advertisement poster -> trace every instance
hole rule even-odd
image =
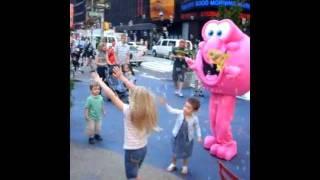
[[[168,20],[171,19],[169,18],[174,16],[174,0],[150,0],[150,16],[152,20]]]

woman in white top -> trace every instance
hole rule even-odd
[[[147,149],[146,145],[147,145],[149,134],[154,131],[158,131],[157,124],[157,115],[155,102],[153,97],[150,92],[143,87],[139,86],[136,86],[126,78],[124,76],[119,68],[115,67],[113,71],[115,77],[123,81],[129,90],[129,100],[130,104],[126,104],[122,102],[108,86],[104,83],[96,72],[93,72],[92,75],[93,79],[98,82],[105,94],[110,98],[113,103],[119,110],[123,112],[124,116],[124,144],[123,148],[125,149],[125,166],[127,179],[136,179],[138,176],[138,171],[140,168],[146,155]]]

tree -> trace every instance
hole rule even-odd
[[[218,9],[219,14],[218,18],[221,19],[226,19],[226,18],[230,19],[241,29],[242,29],[247,25],[243,25],[242,22],[242,18],[241,20],[240,15],[243,10],[243,8],[239,5],[242,3],[244,3],[244,0],[235,0],[236,5],[234,6],[229,7],[223,6],[219,6]]]

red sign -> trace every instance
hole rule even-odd
[[[74,24],[73,20],[74,14],[74,5],[70,3],[70,28],[73,28]]]
[[[241,12],[240,17],[243,18],[250,19],[250,14],[242,13]]]
[[[189,20],[193,17],[194,19],[197,15],[197,13],[183,13],[185,14],[181,14],[180,17],[182,20]]]
[[[217,17],[219,14],[219,12],[215,11],[202,11],[200,14],[201,17]]]

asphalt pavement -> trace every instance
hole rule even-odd
[[[72,92],[73,105],[70,115],[70,143],[72,180],[82,179],[86,176],[88,180],[101,179],[121,179],[124,177],[123,156],[124,152],[122,148],[123,142],[123,115],[108,101],[105,102],[105,107],[107,114],[103,120],[102,135],[104,139],[103,143],[98,144],[93,147],[87,144],[87,138],[84,132],[85,128],[85,121],[83,117],[83,113],[86,97],[90,95],[89,86],[90,80],[88,74],[84,73],[76,77],[79,81],[75,82],[75,88]],[[163,180],[172,178],[176,179],[205,180],[212,180],[219,179],[218,170],[218,159],[205,150],[201,144],[195,143],[192,158],[191,156],[189,167],[189,174],[186,176],[182,176],[179,171],[171,173],[165,172],[166,167],[170,164],[171,152],[170,139],[175,117],[167,112],[164,107],[158,105],[159,126],[164,130],[149,137],[148,150],[144,165],[146,170],[141,170],[141,175],[144,179],[157,180],[160,176]],[[237,99],[236,109],[232,126],[233,135],[238,144],[238,155],[230,161],[220,160],[229,169],[241,179],[250,179],[250,101]],[[192,88],[184,88],[185,98],[181,98],[174,95],[173,83],[170,79],[170,73],[163,73],[145,69],[144,67],[135,67],[136,73],[137,85],[142,85],[148,88],[157,96],[165,96],[173,107],[182,108],[186,98],[192,95]],[[210,134],[208,112],[209,94],[205,91],[205,97],[199,99],[201,103],[201,107],[198,113],[202,133],[203,137]],[[93,167],[99,171],[89,170],[79,172],[80,168],[88,167],[96,163]],[[149,167],[153,173],[148,176]],[[86,152],[93,155],[85,156]],[[111,174],[117,174],[113,178]],[[111,165],[107,162],[113,162]]]

